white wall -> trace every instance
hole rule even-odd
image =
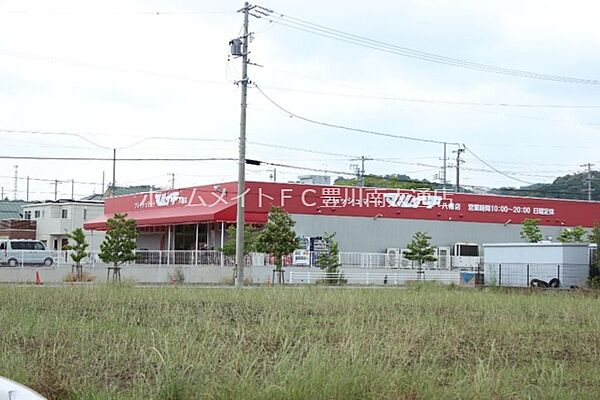
[[[478,223],[474,222],[421,220],[413,219],[336,216],[328,216],[292,214],[292,218],[296,221],[295,230],[299,236],[323,236],[325,232],[331,233],[335,232],[341,251],[348,252],[385,252],[385,248],[405,248],[417,231],[423,231],[432,237],[432,244],[436,246],[450,246],[455,243],[461,242],[478,243],[495,243],[518,242],[523,241],[520,237],[521,224]],[[541,226],[542,234],[546,236],[557,237],[562,227]]]
[[[88,203],[66,202],[63,203],[45,203],[28,205],[23,208],[24,211],[30,211],[31,215],[31,220],[36,220],[36,239],[46,241],[48,248],[52,249],[54,238],[59,240],[65,237],[65,234],[70,232],[77,228],[83,228],[83,222],[100,217],[104,215],[104,203]],[[84,230],[91,251],[98,252],[100,247],[100,243],[104,240],[105,233],[100,231],[95,231],[93,235],[93,248],[92,245],[92,231]],[[62,211],[67,210],[67,218],[62,218]],[[40,212],[40,216],[36,218],[35,214],[36,210]]]

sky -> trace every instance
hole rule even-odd
[[[392,45],[481,64],[564,77],[598,80],[600,28],[596,21],[600,5],[587,1],[381,1],[363,2],[334,0],[329,2],[295,1],[253,3],[274,11],[261,18],[250,17],[250,51],[247,134],[247,158],[285,165],[276,167],[276,180],[286,182],[305,174],[350,175],[357,158],[366,156],[365,173],[402,175],[433,181],[442,177],[443,142],[447,142],[447,181],[454,182],[457,143],[468,148],[462,155],[461,184],[486,188],[552,181],[557,176],[584,171],[584,163],[598,164],[600,85],[529,78],[456,67],[353,44],[324,35],[324,27]],[[0,152],[0,156],[104,158],[99,161],[0,159],[0,184],[5,197],[15,198],[15,170],[17,175],[17,198],[25,199],[27,178],[30,200],[54,199],[55,182],[59,198],[80,197],[99,192],[112,180],[112,149],[117,148],[116,185],[150,184],[169,188],[174,173],[176,187],[237,180],[237,161],[125,161],[118,158],[237,158],[240,114],[241,59],[229,56],[228,42],[242,33],[241,1],[134,1],[0,0]],[[271,180],[274,166],[247,166],[247,180]],[[319,25],[317,34],[305,32],[310,23]],[[302,119],[354,129],[339,129]],[[409,140],[405,137],[432,140],[428,142]]]

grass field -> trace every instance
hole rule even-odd
[[[192,399],[205,398],[334,399],[519,398],[600,398],[600,300],[596,294],[546,291],[542,292],[509,291],[496,289],[468,290],[421,285],[407,289],[380,289],[270,288],[246,290],[173,288],[142,288],[97,286],[88,288],[0,287],[0,373],[30,386],[52,399]]]

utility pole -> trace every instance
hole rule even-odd
[[[351,172],[353,170],[356,176],[356,184],[359,185],[360,183],[360,168],[358,164],[350,164],[350,168]]]
[[[57,201],[58,187],[58,180],[55,179],[54,184],[54,201]]]
[[[18,187],[18,165],[15,165],[14,168],[15,168],[14,179],[14,192],[13,199],[16,200],[17,200],[18,193],[17,195]]]
[[[171,173],[169,174],[171,177],[171,189],[174,189],[175,187],[175,173]]]
[[[236,210],[237,214],[236,223],[236,272],[235,287],[239,288],[243,287],[245,262],[244,257],[244,214],[245,210],[244,199],[245,188],[246,126],[247,92],[248,80],[247,70],[248,66],[249,20],[249,12],[256,6],[251,6],[246,1],[244,7],[237,12],[243,12],[244,18],[241,55],[233,47],[239,44],[240,37],[231,41],[233,56],[242,56],[242,77],[240,82],[241,86],[241,102],[240,125],[238,170],[237,205]]]
[[[360,178],[360,182],[359,186],[364,188],[365,167],[364,168],[365,163],[365,159],[367,159],[363,156],[360,157],[361,163]]]
[[[26,181],[26,201],[29,202],[30,183],[30,178],[31,177],[27,176]]]
[[[101,193],[104,194],[106,189],[105,188],[105,171],[102,171],[102,184]]]
[[[442,176],[443,180],[442,183],[442,187],[444,192],[446,191],[447,177],[447,144],[448,143],[444,142],[443,147],[443,172]]]
[[[457,153],[456,161],[456,183],[455,192],[458,193],[460,192],[460,164],[465,161],[460,159],[460,157],[463,152],[465,152],[464,148],[459,147],[456,151],[453,152]]]
[[[277,171],[276,168],[271,169],[273,170],[267,170],[271,172],[270,176],[270,180],[271,178],[273,182],[276,182],[277,180],[277,174],[276,176]]]
[[[361,162],[360,166],[356,164],[351,164],[350,168],[352,168],[356,171],[357,181],[357,185],[360,187],[364,187],[365,169],[365,161],[372,160],[372,158],[362,156],[359,158],[355,159],[351,159],[351,161],[359,161]]]
[[[582,167],[587,167],[587,180],[586,178],[587,184],[587,190],[586,190],[588,194],[588,201],[592,201],[592,189],[591,182],[592,184],[591,167],[595,165],[591,163],[580,165]]]
[[[1,199],[3,202],[4,198],[4,188],[2,185],[1,190]]]
[[[112,184],[111,197],[113,197],[115,196],[116,184],[116,148],[114,148],[113,151],[113,163],[112,180]]]
[[[71,182],[72,185],[70,186],[72,186],[71,190],[72,188],[71,193],[71,199],[74,200],[74,188],[75,182],[74,184],[74,179],[72,179]]]

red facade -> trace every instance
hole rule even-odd
[[[540,219],[540,225],[559,226],[578,226],[591,227],[595,222],[600,221],[600,202],[594,202],[507,196],[446,193],[428,190],[409,190],[311,185],[265,182],[247,182],[244,196],[238,196],[236,182],[169,190],[106,199],[104,218],[89,222],[84,225],[87,229],[104,229],[106,220],[115,213],[126,213],[137,221],[140,227],[205,222],[235,222],[237,201],[244,200],[246,223],[266,223],[268,213],[272,205],[281,206],[289,213],[330,216],[347,216],[385,218],[520,224],[526,218]]]

